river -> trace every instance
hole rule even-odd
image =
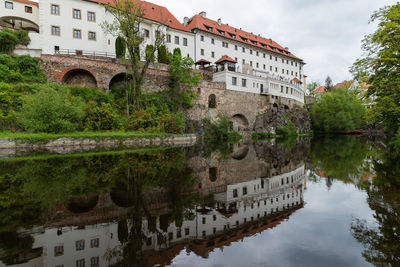
[[[257,266],[400,266],[400,157],[389,153],[383,143],[367,141],[357,137],[336,137],[310,140],[263,141],[230,143],[217,145],[205,144],[190,147],[126,150],[61,155],[44,153],[26,154],[0,160],[0,266]]]

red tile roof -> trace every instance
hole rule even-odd
[[[204,59],[202,59],[198,60],[196,63],[195,61],[195,65],[207,64],[211,64],[212,63]]]
[[[319,87],[311,93],[315,94],[320,93],[325,93],[326,91],[326,86],[321,86]]]
[[[293,79],[291,80],[297,83],[302,83],[301,80],[300,80],[296,77]]]
[[[140,9],[143,10],[144,18],[153,21],[158,22],[167,26],[171,28],[183,31],[190,31],[182,25],[167,8],[146,1],[136,0],[133,1],[138,4]],[[113,4],[115,0],[87,0],[89,1],[101,4]]]
[[[14,1],[26,4],[38,6],[40,4],[37,2],[30,1],[28,0],[16,0]]]
[[[207,18],[204,18],[200,15],[196,15],[190,18],[186,27],[191,30],[197,29],[211,33],[220,36],[256,47],[264,49],[267,51],[272,52],[290,57],[299,60],[303,61],[294,55],[290,52],[271,39],[267,39],[263,37],[232,27],[227,24],[219,24],[215,21]]]
[[[335,85],[335,88],[338,88],[343,87],[348,88],[352,85],[354,81],[352,80],[348,81],[344,81]]]
[[[238,62],[228,56],[226,55],[225,55],[223,56],[218,60],[214,63],[216,64],[221,63],[226,61],[234,63],[236,63]]]
[[[367,82],[360,82],[360,86],[365,89],[367,89],[373,85],[370,84],[365,83]]]

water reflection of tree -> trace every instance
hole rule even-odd
[[[364,172],[363,165],[368,152],[368,146],[357,138],[353,137],[348,137],[330,138],[326,138],[314,140],[310,155],[310,160],[315,171],[323,171],[325,178],[335,178],[350,182],[358,182],[353,180],[359,180]],[[327,180],[327,183],[331,183],[332,181]]]
[[[374,212],[374,217],[377,223],[376,227],[369,225],[365,220],[355,219],[351,227],[353,235],[358,241],[364,245],[365,249],[363,253],[364,258],[369,262],[377,266],[400,266],[400,165],[399,163],[400,157],[385,151],[383,157],[380,161],[374,161],[374,166],[377,177],[373,179],[372,184],[364,183],[363,186],[368,195],[368,203],[370,207]]]

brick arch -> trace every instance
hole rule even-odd
[[[132,77],[127,71],[121,70],[123,71],[119,71],[110,76],[110,78],[107,82],[107,86],[108,90],[110,90],[114,84],[119,82],[119,79],[123,77],[124,76],[130,78],[128,77]]]
[[[70,67],[65,69],[64,69],[59,77],[60,77],[59,83],[63,84],[67,84],[95,88],[99,88],[98,83],[98,81],[96,73],[92,70],[88,68],[76,67]]]
[[[62,209],[66,212],[72,214],[79,214],[83,213],[84,214],[89,213],[96,209],[98,205],[99,201],[99,195],[95,194],[90,194],[90,195],[70,198],[69,200],[63,203],[62,204]]]

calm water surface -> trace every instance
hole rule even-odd
[[[388,152],[382,143],[365,142],[356,137],[312,140],[296,140],[274,143],[270,141],[201,146],[182,148],[125,151],[69,155],[40,154],[0,160],[0,266],[248,266],[400,266],[400,170],[399,157]]]

